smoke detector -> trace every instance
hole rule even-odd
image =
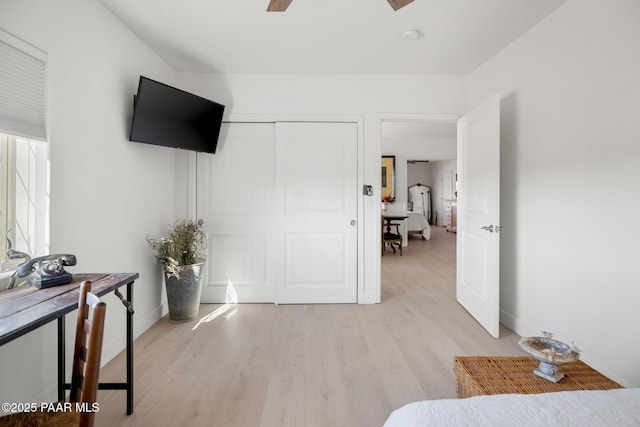
[[[402,34],[403,39],[408,40],[414,40],[419,38],[423,35],[422,34],[419,30],[413,29],[409,29],[405,31]]]

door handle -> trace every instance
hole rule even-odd
[[[356,224],[356,220],[351,220],[350,223],[351,226],[355,226]]]
[[[481,229],[486,230],[492,233],[495,231],[497,233],[501,232],[503,229],[504,228],[500,225],[487,225],[489,226],[485,226],[481,227]]]

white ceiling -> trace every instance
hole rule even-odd
[[[178,71],[237,73],[423,74],[468,74],[561,5],[566,0],[417,0],[395,13],[386,0],[294,0],[286,12],[266,12],[268,0],[99,0]],[[423,36],[415,40],[404,40],[401,35],[406,29],[418,29]]]

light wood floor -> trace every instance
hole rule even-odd
[[[517,335],[502,327],[500,340],[492,339],[455,300],[455,235],[434,226],[432,240],[424,241],[412,237],[402,257],[388,252],[382,259],[382,303],[375,305],[292,305],[252,304],[232,306],[203,305],[200,312],[204,322],[172,323],[165,317],[135,341],[135,410],[132,416],[125,416],[125,393],[121,391],[99,391],[100,411],[96,418],[96,426],[301,426],[381,426],[392,410],[412,401],[455,397],[455,381],[452,369],[453,355],[521,355]],[[102,368],[101,381],[121,381],[124,374],[124,353]]]

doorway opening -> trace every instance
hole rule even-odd
[[[418,147],[434,151],[425,158],[434,157],[444,160],[447,152],[455,155],[459,169],[456,175],[460,191],[456,196],[455,205],[450,205],[449,212],[459,214],[460,221],[455,223],[451,231],[456,231],[456,278],[454,282],[457,301],[495,338],[499,338],[500,306],[500,233],[502,229],[500,222],[500,95],[494,94],[456,122],[455,146],[452,140],[402,138],[395,136],[391,137],[385,133],[386,128],[405,124],[396,122],[416,122],[415,117],[382,118],[381,127],[381,151],[385,154],[392,155],[394,151],[406,156]],[[433,127],[437,128],[443,123],[453,121],[423,117],[416,121],[428,125],[435,122]],[[406,204],[401,203],[394,209],[405,210]],[[420,157],[412,155],[414,159]]]
[[[395,172],[396,182],[395,200],[385,205],[387,215],[406,216],[401,226],[404,247],[403,256],[408,257],[402,261],[403,269],[421,269],[421,265],[432,262],[443,263],[455,267],[455,233],[447,227],[451,216],[447,208],[456,197],[457,153],[457,116],[407,115],[381,118],[381,156],[395,156],[396,168]],[[388,264],[399,263],[399,253],[393,254],[389,252],[389,256],[383,256],[385,266],[381,263],[381,296],[384,295],[385,278],[386,274],[382,270],[387,268]],[[431,250],[425,250],[430,246],[452,248],[441,253]],[[455,270],[452,279],[452,287],[455,287]],[[443,246],[439,246],[443,239],[448,242]],[[411,256],[412,251],[419,256]],[[432,237],[439,242],[431,241]]]

